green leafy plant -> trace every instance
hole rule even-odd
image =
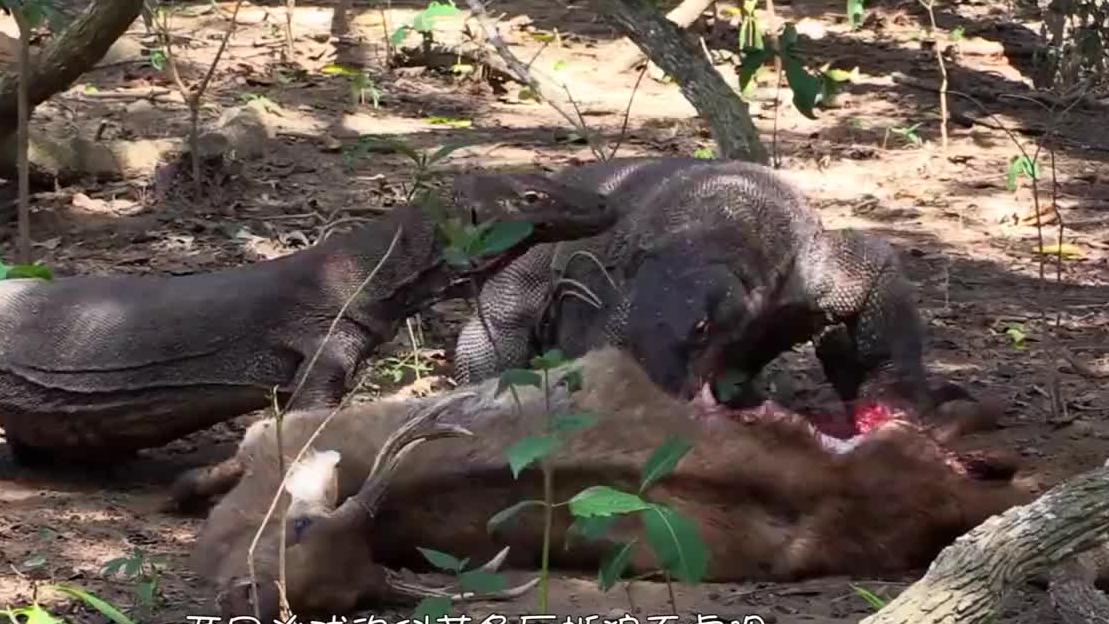
[[[423,557],[433,566],[444,572],[453,574],[457,585],[463,593],[485,594],[498,592],[506,589],[507,581],[503,575],[479,567],[466,570],[469,559],[459,559],[447,553],[427,548],[418,548]],[[423,598],[417,606],[412,619],[433,622],[449,614],[453,603],[450,592],[445,588],[436,595]]]
[[[135,583],[134,592],[136,599],[136,607],[142,614],[149,615],[157,607],[161,599],[161,570],[164,565],[164,558],[160,556],[150,556],[139,548],[133,548],[129,555],[110,560],[103,567],[103,573],[107,578],[116,575]]]
[[[898,126],[894,126],[887,128],[886,135],[882,143],[885,144],[889,134],[893,134],[902,137],[909,143],[920,148],[923,144],[923,140],[916,130],[923,124],[917,123],[910,126],[904,127]]]
[[[416,32],[422,36],[424,48],[430,47],[434,40],[434,29],[435,21],[441,17],[453,17],[462,13],[452,2],[440,2],[436,0],[432,0],[425,9],[416,14],[411,23],[402,25],[396,29],[390,39],[391,46],[397,47],[403,43],[409,32]]]
[[[136,622],[123,613],[118,607],[90,591],[75,586],[63,585],[49,585],[44,588],[54,590],[67,596],[81,601],[98,612],[114,624],[136,624]],[[30,605],[0,610],[0,614],[4,615],[11,624],[64,624],[64,620],[51,613],[39,604],[36,597]]]
[[[1025,342],[1027,338],[1027,334],[1025,328],[1020,324],[1008,324],[1005,329],[1005,334],[1011,341],[1014,347],[1019,350],[1025,349]]]
[[[705,146],[697,149],[692,154],[694,158],[703,159],[712,159],[716,157],[716,153],[714,147],[710,146]]]
[[[433,368],[428,362],[419,359],[415,353],[410,353],[402,357],[389,357],[379,360],[376,365],[382,372],[392,383],[397,384],[401,382],[407,371],[412,371],[416,377],[432,372]]]
[[[371,77],[361,69],[340,64],[328,64],[320,70],[322,74],[330,76],[339,76],[347,78],[350,82],[350,91],[353,104],[365,106],[369,100],[374,108],[379,108],[382,94]]]
[[[367,95],[374,109],[379,108],[381,93],[370,76],[363,72],[359,72],[358,74],[351,78],[351,91],[353,103],[365,106],[367,103]]]
[[[164,47],[156,47],[149,50],[147,54],[148,61],[153,68],[158,71],[162,71],[165,69],[168,57]]]
[[[373,153],[399,153],[409,158],[415,168],[414,182],[406,196],[406,201],[411,201],[419,191],[427,190],[429,181],[434,173],[434,167],[454,152],[473,143],[472,139],[460,140],[446,143],[434,150],[422,151],[413,147],[403,140],[379,135],[361,135],[357,142],[344,148],[342,153],[347,166],[352,168],[358,160],[367,158]]]
[[[756,75],[766,63],[771,61],[776,57],[780,58],[785,74],[786,81],[793,93],[792,103],[801,114],[811,119],[816,119],[814,109],[827,101],[837,90],[837,74],[827,72],[813,73],[806,68],[799,45],[799,36],[793,23],[786,23],[778,40],[777,48],[766,46],[751,46],[741,49],[741,60],[739,72],[739,86],[742,93],[749,93]]]
[[[544,513],[544,536],[540,580],[539,610],[546,612],[548,604],[550,533],[555,509],[566,506],[575,520],[570,532],[586,539],[599,540],[621,516],[637,514],[645,530],[646,539],[668,581],[672,576],[689,583],[698,583],[707,571],[708,551],[695,524],[670,507],[645,499],[644,494],[652,485],[671,473],[693,444],[681,438],[670,438],[652,454],[642,470],[639,491],[632,493],[605,485],[590,486],[566,501],[555,502],[552,458],[565,444],[568,438],[590,429],[597,423],[597,416],[587,412],[556,412],[551,409],[551,376],[556,369],[567,364],[561,351],[554,349],[532,360],[530,369],[509,369],[501,375],[497,395],[511,388],[519,407],[518,387],[533,386],[543,392],[547,406],[543,430],[516,442],[506,450],[510,470],[515,478],[537,462],[543,474],[544,499],[521,501],[495,514],[486,525],[491,534],[526,507],[541,507]],[[620,579],[630,562],[636,543],[619,541],[603,560],[598,573],[599,586],[607,591]],[[561,378],[572,392],[581,386],[580,371],[569,366]]]
[[[1036,160],[1026,155],[1014,156],[1010,161],[1007,173],[1007,188],[1011,191],[1016,191],[1020,177],[1027,177],[1034,181],[1040,178],[1039,164]]]

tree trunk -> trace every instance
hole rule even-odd
[[[32,74],[29,83],[28,103],[32,108],[56,93],[67,88],[85,72],[101,60],[111,46],[126,30],[138,16],[143,6],[143,0],[93,0],[83,13],[76,17],[32,62]],[[11,136],[17,127],[18,112],[18,72],[0,73],[0,164],[0,175],[8,175],[16,160],[14,152],[8,152],[16,146]]]
[[[1109,597],[1095,586],[1099,573],[1109,568],[1109,550],[1103,547],[1084,553],[1064,563],[1050,573],[1050,588],[1051,602],[1065,624],[1109,624]]]
[[[1105,543],[1109,536],[1109,468],[1099,468],[1060,484],[1030,504],[1014,508],[990,519],[957,540],[939,554],[924,577],[911,586],[879,612],[863,620],[860,624],[948,624],[972,624],[996,621],[997,611],[1006,590],[1034,575],[1045,573],[1077,554]]]
[[[747,106],[729,86],[703,53],[677,25],[667,19],[647,0],[597,0],[602,14],[621,29],[645,52],[652,61],[678,82],[683,94],[701,116],[711,125],[720,158],[767,163],[768,156],[749,114]]]
[[[715,0],[682,0],[680,4],[666,14],[666,19],[683,29],[687,28],[695,22]],[[618,55],[617,60],[613,62],[613,66],[619,71],[623,72],[633,68],[646,58],[643,53],[632,41],[624,38],[617,45]]]

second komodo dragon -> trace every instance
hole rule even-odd
[[[355,380],[365,360],[379,344],[393,339],[401,321],[437,299],[459,295],[465,280],[489,274],[537,243],[595,235],[616,219],[602,196],[537,175],[473,173],[457,176],[444,203],[430,195],[354,232],[333,236],[318,246],[277,259],[211,273],[183,276],[80,276],[47,281],[17,280],[0,283],[0,423],[17,460],[33,463],[55,457],[117,456],[121,453],[160,445],[232,417],[266,407],[274,387],[288,410],[336,406]],[[489,252],[466,270],[444,262],[445,238],[431,205],[445,204],[443,213],[460,224],[527,223],[527,235],[498,252]],[[343,304],[354,295],[353,301],[324,341]],[[375,276],[358,295],[358,289],[387,253]]]
[[[926,385],[922,354],[923,332],[911,288],[901,270],[894,250],[881,239],[853,230],[827,230],[799,192],[770,169],[749,163],[678,158],[629,158],[565,169],[553,178],[605,194],[622,216],[617,224],[596,237],[535,247],[488,280],[479,298],[491,339],[478,316],[471,317],[458,338],[455,361],[461,382],[482,380],[505,368],[522,366],[541,349],[557,346],[573,358],[606,343],[630,348],[657,384],[676,394],[727,400],[728,380],[750,380],[771,360],[794,345],[812,339],[827,376],[852,412],[862,408],[857,400],[874,386],[924,417],[938,403]],[[742,391],[747,382],[729,386],[740,401],[759,399]]]

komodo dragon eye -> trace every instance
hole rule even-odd
[[[534,204],[546,198],[545,194],[539,191],[533,190],[528,190],[523,193],[523,198],[527,204]]]

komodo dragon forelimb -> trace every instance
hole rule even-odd
[[[614,223],[615,216],[603,196],[537,175],[468,174],[457,177],[445,202],[446,216],[471,224],[517,221],[529,223],[531,232],[503,251],[478,258],[477,264],[463,269],[446,262],[439,220],[422,201],[397,209],[377,222],[283,258],[212,273],[174,277],[127,276],[62,278],[49,282],[15,280],[0,284],[0,419],[9,445],[25,460],[44,453],[76,457],[107,456],[159,445],[224,420],[268,406],[274,387],[287,410],[333,407],[351,387],[366,359],[380,343],[391,340],[404,319],[437,299],[462,295],[469,279],[481,280],[538,244],[593,235]]]

